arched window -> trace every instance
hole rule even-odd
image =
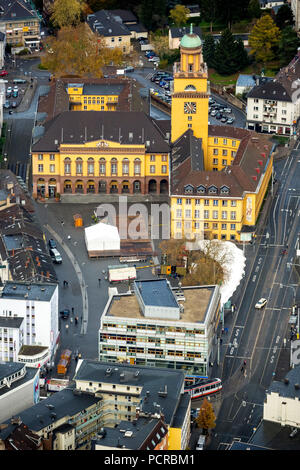
[[[106,175],[106,162],[105,158],[101,158],[99,161],[99,173],[101,176]]]
[[[94,175],[94,159],[90,157],[89,159],[88,157],[88,175]]]
[[[196,87],[193,85],[190,84],[185,87],[185,91],[196,91]]]
[[[67,158],[64,159],[64,173],[67,174],[71,174],[71,159],[67,157]]]
[[[78,157],[76,160],[76,174],[80,174],[81,175],[83,171],[83,163],[82,158]]]

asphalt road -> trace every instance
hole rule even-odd
[[[215,374],[221,375],[223,383],[223,400],[210,449],[222,448],[224,443],[230,443],[234,437],[239,437],[244,441],[248,441],[262,419],[263,403],[266,391],[274,378],[278,358],[285,338],[289,347],[288,323],[293,303],[299,299],[298,279],[292,267],[300,226],[299,222],[300,172],[300,150],[292,151],[288,159],[275,165],[276,171],[280,184],[277,194],[274,198],[267,222],[261,238],[254,247],[248,247],[248,268],[244,291],[240,288],[237,312],[232,320],[233,324],[227,337],[223,337],[222,349],[223,357],[219,368],[214,370]],[[254,305],[262,296],[268,300],[266,307],[260,310],[255,309]],[[288,253],[285,257],[279,253],[288,245]],[[241,371],[244,361],[246,361],[246,369]]]

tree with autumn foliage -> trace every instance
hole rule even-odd
[[[76,26],[80,23],[82,18],[82,14],[88,12],[88,7],[86,3],[82,0],[55,0],[52,9],[50,18],[52,23],[55,28],[60,28],[70,26]]]
[[[47,42],[48,46],[45,55],[42,57],[41,64],[57,76],[71,75],[84,76],[102,77],[102,67],[109,65],[114,65],[119,66],[123,60],[123,51],[119,48],[109,48],[105,46],[104,39],[94,34],[84,22],[75,27],[64,27],[59,30],[56,37],[47,38]]]
[[[258,20],[252,29],[249,36],[249,46],[251,47],[250,54],[254,55],[257,61],[265,63],[270,61],[274,59],[276,55],[276,48],[278,47],[281,35],[280,30],[276,25],[273,19],[269,14],[265,14]]]
[[[166,260],[166,264],[173,266],[184,266],[188,255],[188,251],[186,249],[186,239],[175,239],[173,238],[168,240],[161,241],[160,247],[162,254]]]
[[[203,403],[199,411],[198,417],[197,417],[195,421],[197,425],[198,428],[202,428],[204,434],[208,434],[209,430],[215,428],[216,424],[215,425],[216,416],[215,416],[212,404],[208,401],[206,397],[205,397],[203,401]]]
[[[180,26],[185,25],[189,16],[190,12],[190,11],[185,5],[181,5],[177,4],[174,8],[170,10],[170,17],[175,26]]]

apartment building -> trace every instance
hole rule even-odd
[[[300,50],[289,64],[281,69],[273,80],[269,80],[252,88],[247,97],[247,128],[253,130],[260,132],[290,136],[295,134],[300,114],[299,88],[300,86]]]
[[[61,391],[19,413],[19,419],[29,430],[40,438],[44,449],[49,450],[85,450],[97,448],[99,444],[109,450],[122,448],[152,450],[161,448],[171,450],[186,450],[190,436],[190,420],[191,404],[189,396],[184,394],[184,371],[171,370],[148,367],[137,367],[126,364],[118,364],[113,367],[109,363],[89,360],[79,360],[74,378],[75,385]],[[8,427],[0,429],[0,439],[7,437],[15,428],[10,419],[4,423]],[[140,428],[140,436],[135,435]]]
[[[0,0],[0,28],[5,33],[6,39],[6,43],[14,47],[22,47],[32,49],[34,50],[39,48],[41,36],[40,35],[40,28],[41,18],[35,8],[33,3],[29,0]]]
[[[183,287],[181,293],[176,292],[165,279],[134,281],[133,291],[126,293],[110,292],[110,296],[100,320],[99,339],[99,360],[104,360],[110,362],[128,362],[137,366],[146,365],[157,367],[180,369],[206,376],[208,374],[210,358],[213,350],[213,341],[220,318],[220,297],[219,286],[203,286]]]
[[[6,362],[4,363],[0,363],[0,424],[2,423],[11,417],[16,415],[39,401],[39,368],[27,367],[26,365],[19,362]]]
[[[56,350],[59,337],[58,320],[58,285],[47,283],[31,283],[7,281],[4,286],[0,298],[0,329],[1,333],[0,348],[0,360],[17,362],[21,361],[33,367],[39,367],[48,362],[54,355]]]
[[[106,10],[100,10],[96,12],[87,16],[87,23],[92,31],[96,34],[101,38],[103,38],[105,46],[111,48],[119,48],[125,54],[129,54],[131,50],[131,33],[124,23],[120,20],[119,22],[116,18],[110,11]]]

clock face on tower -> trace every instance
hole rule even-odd
[[[184,112],[187,114],[192,114],[196,113],[196,103],[194,102],[188,102],[184,103]]]

